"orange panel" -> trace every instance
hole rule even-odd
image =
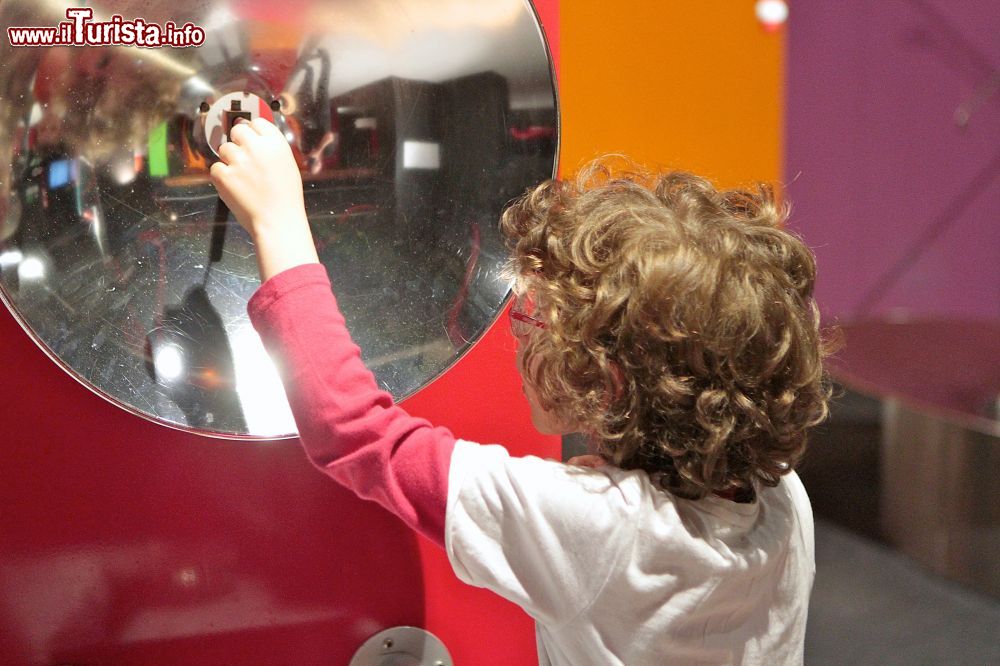
[[[693,1],[635,0],[625,4],[591,0],[576,0],[560,3],[561,38],[562,166],[565,173],[601,153],[620,152],[648,165],[688,169],[728,186],[759,180],[776,182],[781,174],[781,145],[784,31],[767,33],[755,19],[753,0],[699,0]]]

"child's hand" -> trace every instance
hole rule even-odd
[[[318,262],[304,207],[302,181],[287,140],[273,124],[258,117],[249,123],[241,121],[230,130],[230,140],[219,147],[220,161],[212,165],[210,173],[220,195],[243,227],[247,229],[256,244],[262,281],[294,265]]]
[[[220,195],[241,224],[255,237],[256,232],[281,223],[292,215],[304,217],[302,182],[287,140],[273,124],[260,117],[251,122],[239,121],[230,132],[230,141],[223,143],[218,150],[220,161],[212,165],[210,173]]]

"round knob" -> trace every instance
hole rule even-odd
[[[442,642],[431,633],[416,627],[401,626],[387,629],[372,636],[361,645],[350,662],[350,666],[452,666],[453,662],[448,651]]]

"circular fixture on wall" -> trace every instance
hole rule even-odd
[[[372,636],[361,645],[352,658],[349,666],[453,666],[453,661],[449,652],[441,640],[428,631],[416,627],[400,626],[384,630]]]
[[[106,399],[142,417],[171,427],[227,438],[275,438],[295,435],[295,427],[277,373],[246,316],[246,302],[260,284],[251,239],[234,220],[216,222],[218,198],[207,174],[228,118],[241,112],[271,118],[287,138],[301,169],[310,224],[354,339],[380,385],[402,400],[449,368],[491,325],[507,300],[510,284],[500,273],[506,256],[496,222],[505,203],[556,171],[558,111],[551,61],[534,11],[526,0],[406,0],[390,5],[339,0],[250,0],[233,4],[216,0],[158,0],[141,4],[146,24],[202,27],[204,44],[181,49],[90,46],[17,47],[0,43],[0,297],[39,346],[71,375]],[[6,26],[58,26],[74,3],[7,0],[0,5],[0,21]],[[112,2],[95,2],[93,21],[107,21],[118,11]]]

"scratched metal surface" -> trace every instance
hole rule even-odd
[[[221,96],[247,92],[242,108],[271,119],[285,132],[302,172],[310,223],[352,333],[380,384],[399,398],[409,396],[448,368],[482,335],[502,307],[510,288],[499,272],[505,257],[495,222],[506,201],[555,171],[559,120],[550,62],[533,10],[521,0],[410,0],[394,3],[315,1],[224,3],[176,0],[170,2],[90,3],[99,19],[116,12],[160,24],[192,22],[207,31],[204,45],[190,48],[72,47],[18,48],[0,43],[0,296],[29,334],[62,368],[99,394],[131,412],[171,427],[223,437],[270,438],[294,435],[295,428],[277,376],[246,316],[246,302],[259,285],[253,245],[245,232],[230,218],[220,261],[209,260],[218,197],[207,177],[218,138]],[[0,5],[0,25],[56,26],[74,3],[9,0]]]

